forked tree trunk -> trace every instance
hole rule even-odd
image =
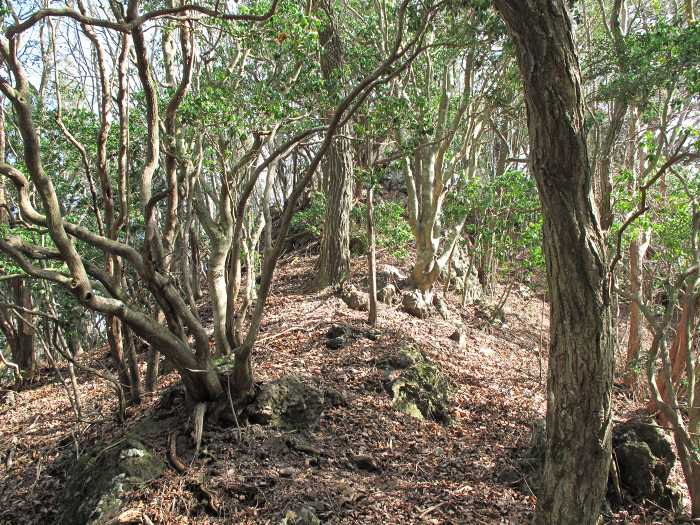
[[[605,492],[611,455],[613,358],[609,313],[609,294],[603,241],[592,197],[580,73],[571,19],[563,0],[495,0],[495,4],[507,25],[517,51],[520,70],[523,79],[529,131],[531,168],[537,182],[544,215],[543,238],[551,303],[545,464],[534,523],[544,525],[592,525],[597,523]]]
[[[669,353],[671,368],[671,385],[677,390],[687,366],[690,354],[691,329],[694,325],[696,311],[695,304],[696,297],[694,293],[690,292],[685,294],[683,298],[680,318],[678,320],[674,338]],[[657,373],[656,380],[660,396],[665,402],[670,403],[670,397],[667,385],[661,370]],[[649,402],[648,408],[650,412],[655,412],[658,408],[653,398]],[[659,414],[661,421],[665,421],[665,417],[663,413]],[[692,384],[688,388],[695,388]]]

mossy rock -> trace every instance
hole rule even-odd
[[[678,509],[679,502],[676,491],[667,484],[670,473],[676,459],[671,440],[662,428],[653,423],[634,420],[615,426],[613,434],[613,445],[618,467],[620,484],[624,492],[635,501],[650,500],[667,507],[671,505]]]
[[[56,523],[70,525],[95,525],[107,523],[117,515],[123,503],[124,496],[130,489],[159,477],[165,472],[165,463],[136,437],[125,437],[111,444],[101,444],[84,454],[68,471],[66,488],[63,496],[64,508]]]
[[[324,406],[324,397],[322,393],[293,376],[288,376],[261,386],[255,398],[246,410],[248,420],[253,423],[269,425],[279,429],[298,430],[313,428],[317,426]]]
[[[286,512],[285,516],[280,523],[280,525],[320,525],[321,523],[320,519],[316,516],[315,512],[309,507],[303,506],[296,510],[291,510]]]
[[[447,425],[451,420],[449,396],[451,388],[449,382],[438,366],[427,358],[421,351],[411,345],[402,349],[397,356],[388,359],[387,363],[393,362],[399,365],[408,365],[397,367],[402,369],[401,374],[391,383],[390,390],[393,397],[392,406],[397,410],[418,419],[431,419]]]

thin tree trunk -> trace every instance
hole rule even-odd
[[[132,331],[125,325],[122,327],[125,344],[125,351],[129,370],[130,380],[130,391],[131,399],[133,404],[140,404],[143,393],[143,388],[134,338]]]
[[[202,266],[201,261],[201,257],[199,247],[199,237],[198,228],[193,225],[190,231],[190,247],[192,259],[191,272],[192,270],[192,292],[195,300],[201,299],[203,295],[202,292],[200,274]]]
[[[677,388],[688,363],[690,348],[690,336],[691,328],[694,324],[695,312],[695,294],[691,292],[686,294],[683,301],[680,318],[677,325],[676,334],[669,352],[671,367],[671,382],[673,386]],[[666,383],[663,379],[660,371],[656,379],[660,395],[665,402],[669,403],[669,394]],[[657,410],[656,404],[652,398],[649,405],[649,410],[653,412]]]
[[[369,324],[373,326],[377,324],[377,301],[376,278],[376,248],[374,222],[374,207],[373,202],[374,186],[370,180],[370,184],[367,194],[367,231],[369,248],[368,253],[369,310],[368,319]]]
[[[593,525],[597,523],[606,488],[611,454],[612,413],[611,402],[614,362],[609,311],[610,303],[603,239],[594,206],[591,188],[592,179],[587,150],[580,72],[572,22],[563,0],[495,0],[496,7],[505,21],[517,51],[528,116],[531,168],[537,182],[544,215],[543,237],[550,297],[550,330],[545,464],[534,522],[539,525]]]
[[[117,375],[122,387],[125,391],[125,395],[130,395],[131,387],[131,383],[124,354],[124,342],[122,328],[122,324],[120,320],[114,316],[107,316],[107,337],[111,355],[117,369]]]
[[[625,384],[632,388],[636,383],[638,378],[637,368],[639,363],[641,347],[642,315],[639,305],[636,301],[631,301],[630,304],[627,353],[626,361]],[[632,242],[629,249],[629,267],[630,279],[629,292],[632,297],[643,294],[643,263],[649,244],[649,232],[643,230]]]

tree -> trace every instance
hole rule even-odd
[[[351,125],[347,124],[338,130],[338,135],[330,145],[322,163],[324,189],[327,201],[319,256],[316,283],[319,287],[339,284],[350,275],[350,215],[352,207],[353,189],[353,159],[351,142],[348,136],[351,129]],[[330,2],[322,7],[326,15],[323,29],[318,33],[321,47],[320,64],[327,95],[333,106],[337,104],[342,92],[344,57],[343,45],[338,30]]]
[[[495,0],[496,7],[506,23],[516,50],[524,88],[530,143],[530,165],[537,183],[544,216],[543,238],[547,269],[547,281],[551,299],[545,466],[535,519],[537,524],[596,524],[605,491],[611,454],[613,355],[609,314],[610,298],[603,240],[591,189],[592,175],[588,157],[580,72],[572,21],[563,0]]]

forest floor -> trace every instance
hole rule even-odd
[[[505,306],[505,324],[494,325],[475,307],[459,308],[459,298],[449,293],[450,318],[416,319],[393,307],[382,307],[379,314],[380,337],[375,341],[361,337],[350,346],[334,351],[324,346],[326,332],[333,324],[345,324],[366,332],[366,313],[351,310],[331,291],[309,292],[314,258],[289,255],[278,270],[255,356],[256,381],[264,382],[293,374],[322,390],[338,389],[348,403],[324,411],[318,428],[304,435],[306,452],[285,446],[285,434],[256,424],[242,429],[204,428],[203,451],[183,475],[170,468],[164,476],[130,493],[126,508],[137,509],[154,523],[173,524],[200,523],[279,524],[287,511],[303,505],[312,507],[323,523],[354,524],[462,523],[466,524],[528,523],[536,501],[517,472],[516,455],[527,446],[533,423],[544,415],[546,362],[541,356],[548,331],[547,306],[524,286],[514,286]],[[66,459],[99,441],[113,439],[158,411],[158,396],[146,398],[140,406],[128,408],[125,429],[114,420],[115,398],[107,382],[81,373],[79,390],[89,422],[76,423],[65,392],[47,368],[37,382],[16,394],[14,403],[0,407],[0,524],[51,523],[56,519],[65,480]],[[451,426],[427,420],[418,420],[395,411],[383,386],[383,372],[376,362],[386,350],[413,343],[440,366],[453,385]],[[192,459],[187,414],[169,413],[158,416],[161,431],[149,444],[164,457],[169,432],[180,429],[180,456]],[[662,511],[640,507],[617,512],[611,523],[670,523]],[[615,397],[616,421],[636,412],[640,406],[618,392]],[[81,359],[98,369],[107,366],[106,348],[82,355]],[[218,500],[219,515],[209,514],[198,489],[203,484]],[[350,459],[354,453],[369,456],[377,469],[373,472],[357,469]],[[461,321],[468,342],[462,350],[449,337]],[[354,260],[354,275],[365,275],[364,258]],[[161,377],[161,389],[178,381],[175,373]],[[8,469],[5,459],[12,448],[14,460]]]

